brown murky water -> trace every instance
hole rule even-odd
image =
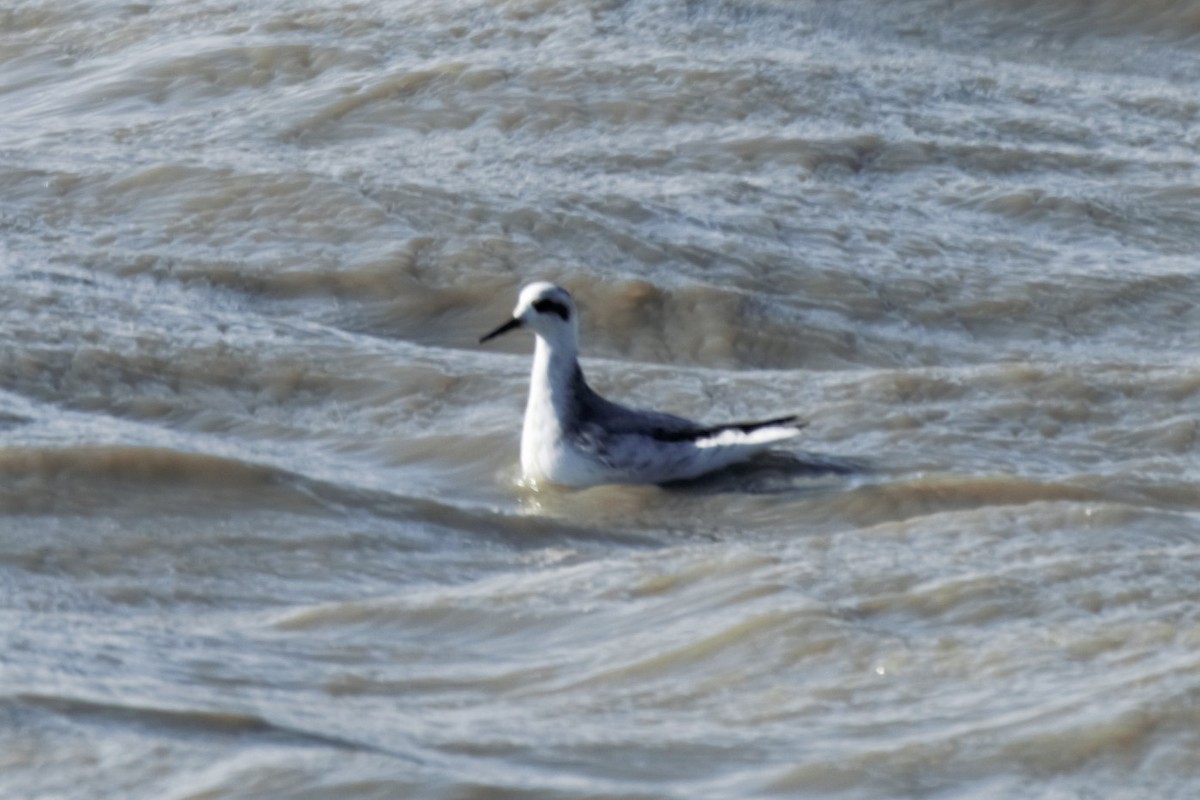
[[[0,10],[0,794],[16,798],[301,798],[1190,797],[1200,782],[1200,467],[1199,451],[1200,3],[804,0],[789,2],[99,2],[28,0]],[[713,421],[796,411],[810,419],[805,451],[869,464],[857,475],[798,476],[762,468],[685,486],[530,492],[516,485],[518,431],[532,343],[519,335],[476,347],[532,278],[563,282],[581,302],[586,367],[596,387],[619,400]]]

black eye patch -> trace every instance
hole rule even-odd
[[[549,313],[553,313],[558,315],[565,321],[569,321],[570,316],[570,312],[567,306],[557,301],[549,299],[542,299],[533,303],[534,310],[540,314]]]

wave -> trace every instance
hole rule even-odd
[[[948,793],[958,797],[963,785],[975,780],[987,780],[990,795],[1008,797],[1030,796],[1030,785],[1040,787],[1032,796],[1050,796],[1046,788],[1064,780],[1073,788],[1080,774],[1126,786],[1130,768],[1155,753],[1171,758],[1186,758],[1176,746],[1194,727],[1197,692],[1186,679],[1172,685],[1171,676],[1181,677],[1197,669],[1193,659],[1161,674],[1145,673],[1137,669],[1116,669],[1113,676],[1090,684],[1076,683],[1031,704],[1011,689],[988,697],[998,705],[992,714],[980,713],[936,726],[914,726],[912,717],[903,721],[904,735],[888,734],[887,726],[878,726],[880,735],[873,744],[852,755],[812,753],[766,782],[767,794],[783,796],[861,789],[871,796],[896,794],[897,785],[920,784],[922,795]],[[1137,794],[1152,796],[1186,796],[1189,779],[1168,770],[1147,775]],[[1063,793],[1075,796],[1076,787]],[[977,790],[960,796],[976,796]]]
[[[1019,17],[1024,24],[1037,25],[1048,24],[1063,32],[1080,35],[1091,34],[1114,35],[1134,33],[1164,34],[1174,38],[1188,38],[1200,33],[1200,3],[1195,0],[1143,0],[1133,3],[1122,0],[1091,0],[1087,2],[1064,3],[1059,0],[975,0],[967,6],[999,11]]]
[[[0,706],[34,709],[67,717],[76,722],[90,722],[104,726],[126,726],[152,729],[157,736],[188,738],[198,737],[209,741],[217,737],[228,737],[240,740],[261,739],[280,745],[334,748],[339,750],[375,753],[416,760],[393,751],[385,750],[369,744],[271,721],[260,715],[236,711],[161,707],[136,703],[89,699],[40,693],[17,693],[0,699]]]
[[[119,513],[143,513],[150,510],[173,510],[200,513],[228,513],[232,508],[264,505],[295,510],[314,507],[304,493],[286,485],[287,472],[223,457],[144,446],[98,445],[55,448],[18,447],[0,450],[0,513],[73,514],[103,510]]]

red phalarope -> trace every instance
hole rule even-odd
[[[588,387],[578,362],[578,321],[574,303],[568,291],[547,282],[534,282],[522,288],[512,318],[480,339],[480,344],[522,326],[536,333],[536,343],[530,387],[521,440],[521,464],[526,479],[580,487],[609,483],[666,483],[694,478],[745,460],[774,444],[797,436],[804,424],[791,415],[762,421],[707,426],[670,414],[632,409],[607,400]]]

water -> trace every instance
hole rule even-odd
[[[1200,553],[1196,233],[1200,228],[1200,4],[978,0],[730,2],[83,2],[32,0],[0,10],[0,791],[13,798],[735,798],[752,797],[1127,798],[1191,796],[1200,774]],[[618,487],[533,493],[517,485],[518,430],[532,342],[518,333],[480,349],[474,340],[506,317],[522,282],[559,280],[580,302],[586,370],[605,395],[713,422],[797,411],[810,420],[804,450],[871,465],[857,476],[737,472],[684,488]]]

